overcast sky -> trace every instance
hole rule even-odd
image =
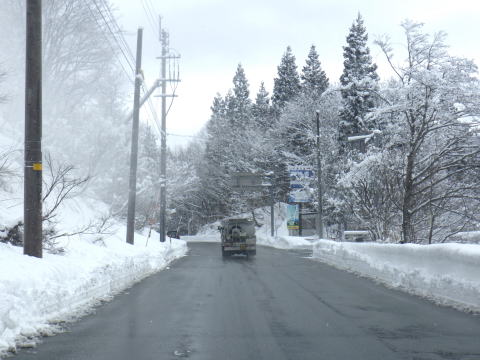
[[[374,0],[247,0],[237,1],[215,0],[112,0],[120,25],[126,32],[126,38],[134,51],[136,29],[140,26],[144,28],[143,68],[148,82],[152,83],[159,74],[159,61],[154,58],[160,54],[160,45],[158,41],[158,25],[148,21],[146,9],[149,5],[156,18],[159,13],[163,18],[163,24],[170,34],[170,46],[181,54],[180,69],[181,82],[177,91],[178,95],[167,118],[167,132],[175,134],[195,135],[208,120],[212,101],[217,91],[223,95],[232,87],[232,79],[238,63],[243,65],[250,84],[250,97],[254,98],[262,79],[270,93],[278,65],[286,47],[290,45],[297,60],[298,70],[302,69],[311,44],[316,45],[322,66],[332,83],[338,82],[343,66],[343,48],[348,31],[358,12],[362,13],[369,36],[369,46],[374,60],[379,67],[380,76],[384,79],[389,76],[384,58],[372,41],[379,36],[388,33],[400,53],[403,41],[400,23],[406,18],[425,23],[425,30],[430,33],[442,30],[448,34],[447,40],[451,54],[472,59],[480,65],[480,0],[410,0],[396,1]],[[168,136],[169,145],[184,143],[188,138]],[[155,101],[159,115],[160,109],[157,97]]]

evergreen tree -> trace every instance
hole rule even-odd
[[[213,103],[210,109],[212,110],[211,120],[213,119],[214,120],[225,116],[226,112],[226,106],[225,101],[222,96],[218,93],[217,93],[213,101]]]
[[[226,169],[231,155],[228,149],[230,137],[227,134],[229,127],[227,116],[227,101],[231,101],[232,93],[224,99],[218,93],[211,106],[212,114],[206,126],[206,134],[207,140],[205,145],[205,149],[203,162],[198,171],[198,175],[200,179],[200,185],[202,196],[202,208],[207,216],[214,216],[218,214],[224,214],[226,210],[226,199],[228,199],[228,180],[226,174]]]
[[[205,156],[208,164],[216,168],[221,167],[225,160],[225,153],[224,148],[227,144],[225,142],[225,132],[228,127],[226,118],[227,112],[227,106],[226,102],[228,98],[224,100],[218,92],[211,107],[212,114],[206,126],[207,138]]]
[[[373,129],[373,124],[369,124],[366,116],[371,109],[375,106],[375,98],[373,90],[376,90],[379,78],[376,72],[377,66],[372,61],[367,43],[368,38],[362,17],[358,13],[358,17],[352,25],[347,40],[347,46],[343,47],[344,51],[344,68],[343,73],[340,78],[341,86],[341,92],[343,99],[344,106],[340,114],[341,118],[340,129],[340,141],[344,143],[347,137],[352,135],[366,132]]]
[[[313,98],[316,99],[328,88],[329,84],[329,80],[326,75],[326,73],[322,70],[321,66],[316,49],[314,45],[312,45],[309,52],[308,57],[306,61],[306,65],[303,67],[301,76],[302,82],[301,86],[304,93]]]
[[[274,79],[274,85],[272,101],[277,114],[280,110],[284,108],[285,104],[296,96],[297,96],[300,90],[300,79],[298,74],[294,56],[289,45],[284,54],[278,67],[278,77]]]
[[[234,86],[233,89],[233,94],[230,93],[226,102],[227,106],[227,111],[228,117],[232,125],[233,126],[239,129],[245,129],[248,125],[251,113],[251,101],[249,98],[249,85],[243,68],[241,64],[239,64],[236,71],[233,81]]]
[[[269,94],[266,90],[263,81],[262,81],[254,103],[252,109],[253,120],[255,124],[255,128],[259,130],[264,130],[268,128],[271,123],[272,115],[272,110],[270,105],[270,101]]]

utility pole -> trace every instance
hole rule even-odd
[[[319,239],[323,238],[324,234],[323,221],[323,198],[322,175],[321,157],[320,148],[320,118],[319,120],[320,114],[318,110],[316,112],[317,141],[317,184],[318,200],[317,223],[317,232]]]
[[[161,82],[161,95],[156,95],[162,98],[161,130],[161,147],[160,170],[160,200],[159,223],[160,242],[165,242],[166,238],[166,191],[167,193],[166,184],[166,148],[167,150],[166,141],[166,115],[167,117],[166,100],[167,97],[175,97],[175,94],[167,94],[166,91],[167,82],[178,82],[181,80],[177,79],[167,78],[166,70],[167,66],[167,59],[175,59],[180,57],[169,54],[169,36],[168,32],[162,29],[161,22],[161,16],[159,19],[159,33],[162,50],[160,58],[161,60],[161,79],[158,80]]]
[[[42,131],[42,27],[41,0],[27,0],[26,15],[26,67],[25,90],[25,136],[24,169],[24,254],[40,258],[42,257],[42,149],[41,145]]]
[[[159,87],[160,83],[161,82],[157,79],[154,83],[146,92],[139,102],[139,107],[140,109],[147,100],[148,100],[155,90]],[[125,119],[124,122],[126,123],[130,121],[132,119],[133,115],[133,110],[132,110]]]
[[[143,80],[141,74],[142,43],[143,29],[139,28],[137,32],[137,41],[136,64],[135,79],[134,100],[132,134],[130,166],[129,189],[127,221],[127,225],[126,242],[133,245],[134,241],[135,216],[136,194],[137,159],[138,157],[138,143],[139,121],[140,97],[140,87]]]
[[[159,229],[160,233],[160,242],[165,242],[166,228],[165,230],[166,222],[166,63],[168,34],[162,28],[161,33],[162,54],[161,57],[161,78],[162,82],[161,91],[162,110],[161,117],[161,144],[160,189],[160,225]]]

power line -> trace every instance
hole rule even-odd
[[[118,24],[106,0],[99,0],[102,1],[103,8],[106,10],[106,14],[109,19],[110,23],[115,27],[116,33],[117,34],[119,34],[123,47],[126,51],[128,53],[128,57],[129,61],[133,64],[135,62],[133,53],[130,47],[126,41],[122,30]]]
[[[142,0],[141,3],[145,14],[148,22],[154,34],[157,34],[155,22],[153,15],[150,9],[149,7],[148,9],[148,5],[145,4],[144,0]]]
[[[120,58],[118,53],[115,49],[111,42],[111,39],[104,33],[105,38],[107,42],[111,48],[118,62],[126,76],[129,81],[133,83],[132,78],[131,80],[132,74],[132,73],[127,70],[124,65],[124,64]],[[90,6],[87,6],[92,15],[93,18],[100,30],[104,30],[106,28],[100,24],[98,19],[93,10]],[[97,8],[96,3],[92,0],[92,2]]]
[[[133,54],[126,40],[120,27],[116,21],[109,6],[108,5],[105,0],[99,0],[103,8],[103,10],[95,0],[91,0],[95,6],[103,20],[109,32],[115,41],[123,56],[129,66],[133,72],[133,65],[134,59]],[[153,123],[160,135],[161,133],[159,129],[158,116],[150,99],[148,101],[149,106],[146,112],[146,115],[150,123]],[[119,61],[126,75],[131,79],[131,75],[126,70],[123,65],[123,62]],[[147,93],[143,82],[141,88],[143,93]],[[99,26],[97,19],[94,17]]]
[[[209,139],[200,136],[194,135],[186,135],[170,133],[166,133],[167,136],[185,137],[190,138],[200,139],[204,140],[208,140]]]
[[[119,41],[115,33],[112,29],[110,25],[110,23],[106,18],[103,11],[102,10],[97,3],[96,0],[92,0],[100,15],[104,21],[107,28],[112,36],[112,37],[117,44],[119,48],[127,62],[132,72],[132,74],[135,73],[134,62],[131,61],[125,52],[125,50],[119,42]]]

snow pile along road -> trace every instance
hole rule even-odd
[[[464,244],[446,244],[426,245],[402,244],[350,243],[322,240],[315,242],[313,257],[321,261],[341,269],[348,270],[381,282],[389,286],[431,299],[438,303],[449,305],[465,310],[480,311],[480,245]]]
[[[276,203],[274,210],[274,232],[275,236],[271,237],[270,211],[270,207],[266,207],[258,209],[255,212],[257,218],[261,219],[263,225],[256,230],[257,244],[280,249],[287,249],[310,248],[312,247],[312,241],[303,237],[293,236],[289,236],[289,232],[287,226],[287,204],[283,203]]]
[[[54,323],[72,319],[84,313],[100,301],[107,299],[138,281],[166,267],[169,262],[184,255],[187,250],[185,241],[175,240],[163,244],[152,238],[147,242],[147,237],[135,234],[135,246],[125,244],[125,227],[119,224],[112,235],[102,240],[73,238],[61,240],[58,245],[66,250],[63,255],[44,254],[44,259],[39,259],[22,255],[22,248],[0,243],[0,356],[7,351],[14,351],[17,343],[23,345],[34,342],[35,336],[56,332]]]

